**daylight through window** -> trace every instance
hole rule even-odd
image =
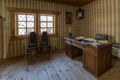
[[[42,14],[28,13],[16,13],[15,16],[15,32],[16,36],[27,36],[30,32],[34,31],[39,33],[40,35],[43,31],[47,31],[49,35],[55,34],[55,15],[49,14]]]

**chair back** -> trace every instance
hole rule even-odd
[[[48,33],[45,31],[44,31],[41,36],[40,46],[41,45],[48,45]]]
[[[37,46],[37,36],[35,32],[31,32],[29,36],[29,45],[30,47],[34,47]]]

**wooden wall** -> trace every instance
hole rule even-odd
[[[3,58],[3,50],[4,52],[3,47],[3,25],[2,22],[3,24],[2,20],[3,22],[2,13],[0,13],[0,62]],[[2,1],[0,0],[0,12],[2,12]]]
[[[39,9],[46,10],[59,11],[61,12],[59,16],[58,17],[57,24],[58,32],[58,36],[56,37],[51,37],[51,40],[52,50],[61,49],[65,47],[64,44],[64,38],[67,34],[68,36],[69,30],[68,32],[70,25],[72,28],[72,32],[74,35],[78,35],[80,33],[78,33],[79,31],[77,27],[79,21],[77,19],[76,21],[75,15],[76,7],[65,5],[53,3],[43,2],[45,1],[29,0],[1,0],[2,4],[1,2],[0,5],[2,5],[2,14],[0,11],[0,13],[6,20],[4,22],[4,41],[5,39],[4,46],[5,44],[4,48],[5,48],[4,52],[5,56],[4,54],[5,59],[7,57],[12,57],[24,55],[26,53],[27,41],[26,39],[11,39],[11,34],[10,30],[11,30],[10,26],[10,22],[11,18],[10,17],[10,12],[5,8],[8,7],[22,8],[33,9]],[[67,23],[66,25],[65,18],[65,12],[68,11],[72,12],[72,24],[68,25]]]
[[[120,19],[119,19],[120,14],[118,12],[120,11],[119,8],[118,1],[120,0],[99,0],[97,1],[96,1],[92,3],[85,6],[83,6],[83,8],[85,11],[85,17],[84,19],[80,21],[80,30],[81,34],[85,36],[86,37],[94,37],[96,33],[105,34],[107,34],[109,37],[109,41],[114,42],[119,42],[120,44],[120,21],[119,23]]]
[[[3,46],[4,48],[3,43],[3,19],[0,15],[0,60],[4,59],[3,58],[3,50],[4,52],[3,48],[4,50]]]
[[[120,5],[118,5],[118,19],[119,19],[118,24],[119,28],[118,26],[118,41],[120,44]],[[118,4],[120,4],[120,0],[118,0]]]
[[[119,11],[120,6],[118,5],[120,2],[119,0],[99,0],[89,4],[82,7],[85,11],[85,15],[84,19],[78,20],[77,20],[75,16],[76,14],[76,10],[79,8],[77,7],[53,3],[43,2],[45,1],[29,0],[0,0],[0,15],[5,18],[4,25],[3,33],[4,43],[4,58],[9,57],[13,57],[18,56],[25,55],[26,51],[27,44],[27,40],[25,39],[11,39],[11,34],[10,30],[11,30],[10,26],[10,22],[11,18],[10,17],[10,12],[5,8],[8,7],[22,8],[33,9],[39,9],[48,10],[59,11],[61,12],[59,16],[58,17],[57,24],[58,22],[57,28],[58,26],[58,32],[59,36],[57,37],[51,37],[51,40],[52,50],[61,49],[65,47],[64,44],[64,38],[69,32],[69,28],[71,25],[73,35],[83,35],[86,37],[94,37],[96,33],[104,34],[108,34],[109,36],[109,41],[114,42],[119,42],[120,44],[120,25],[120,14],[119,16],[120,11],[120,9]],[[72,12],[72,24],[70,25],[66,24],[65,21],[65,12],[68,11]],[[3,42],[1,38],[0,40],[2,42]]]

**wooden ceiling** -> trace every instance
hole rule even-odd
[[[80,7],[94,1],[96,0],[37,0],[40,1],[46,1],[53,2],[57,3],[70,5]]]

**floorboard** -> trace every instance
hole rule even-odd
[[[0,80],[120,80],[120,61],[118,60],[113,60],[113,67],[109,71],[104,74],[99,78],[98,79],[96,78],[88,72],[87,71],[83,69],[82,57],[72,58],[74,59],[69,58],[65,53],[65,51],[57,51],[52,54],[52,56],[42,55],[44,56],[38,56],[40,57],[33,56],[29,58],[29,64],[28,64],[25,56],[23,57],[19,57],[7,59],[0,63]]]

